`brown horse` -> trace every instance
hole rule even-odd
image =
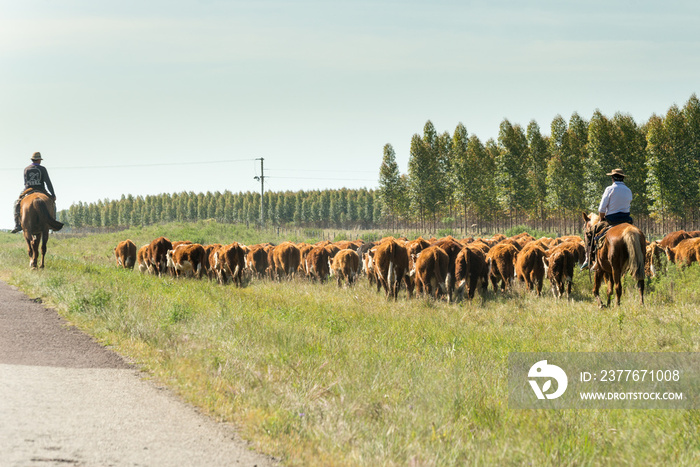
[[[31,268],[37,268],[37,264],[39,253],[39,247],[41,242],[41,261],[40,268],[44,268],[44,260],[49,233],[49,229],[56,231],[60,230],[63,226],[63,224],[55,220],[55,202],[45,194],[39,192],[35,192],[25,196],[22,200],[20,205],[21,219],[21,224],[28,247],[28,254],[31,258],[30,265]]]
[[[622,293],[622,278],[627,271],[637,282],[641,303],[644,304],[645,256],[645,250],[646,240],[644,234],[636,227],[627,223],[616,225],[610,228],[605,234],[602,247],[598,248],[596,255],[596,267],[594,279],[595,284],[593,292],[601,309],[603,305],[599,295],[599,290],[604,278],[608,284],[607,299],[607,306],[610,306],[613,286],[616,294],[616,303],[619,307]],[[585,222],[584,231],[588,246],[596,225],[599,221],[599,216],[595,214],[588,215],[583,212],[583,218]]]

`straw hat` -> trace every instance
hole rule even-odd
[[[613,170],[612,171],[612,172],[606,174],[606,175],[611,176],[616,175],[624,177],[627,176],[623,173],[622,169],[617,168]]]

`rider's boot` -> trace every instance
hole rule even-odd
[[[15,209],[14,216],[15,224],[15,228],[10,232],[12,233],[16,233],[21,231],[22,230],[20,217],[20,202],[21,201],[17,200],[14,207]]]

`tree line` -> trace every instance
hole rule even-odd
[[[700,198],[700,102],[694,93],[683,107],[673,105],[664,116],[654,115],[644,124],[637,124],[631,116],[617,112],[611,119],[597,110],[588,122],[575,112],[567,122],[560,114],[551,122],[549,135],[544,135],[534,119],[524,128],[505,119],[500,125],[497,139],[482,141],[460,122],[453,132],[438,132],[430,120],[425,124],[422,135],[414,134],[411,140],[407,173],[401,173],[391,143],[384,146],[377,189],[349,189],[266,192],[263,201],[264,218],[269,225],[327,228],[395,229],[416,228],[426,231],[448,228],[463,231],[501,231],[516,225],[530,225],[538,229],[567,233],[579,231],[581,211],[596,211],[603,191],[610,182],[606,172],[621,167],[627,176],[625,182],[634,194],[631,214],[645,229],[660,233],[681,228],[698,229]],[[235,192],[199,193],[187,192],[146,196],[123,195],[120,200],[75,204],[60,214],[61,219],[73,227],[125,227],[175,221],[218,220],[222,222],[255,223],[260,220],[260,193]]]
[[[230,191],[203,193],[186,192],[146,196],[122,195],[120,200],[105,200],[94,203],[78,203],[61,212],[59,217],[71,227],[100,227],[113,228],[139,226],[171,222],[193,222],[210,218],[225,223],[257,224],[260,218],[260,194],[251,192],[234,193]],[[271,225],[323,228],[327,227],[373,229],[381,224],[382,215],[377,190],[343,188],[334,190],[266,192],[263,207],[265,221]]]

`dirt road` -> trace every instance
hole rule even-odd
[[[125,363],[119,356],[96,343],[77,329],[70,326],[52,310],[46,308],[0,281],[0,466],[198,466],[276,466],[274,459],[252,452],[246,444],[238,438],[230,426],[216,423],[179,400],[168,391],[143,379],[139,371]]]

